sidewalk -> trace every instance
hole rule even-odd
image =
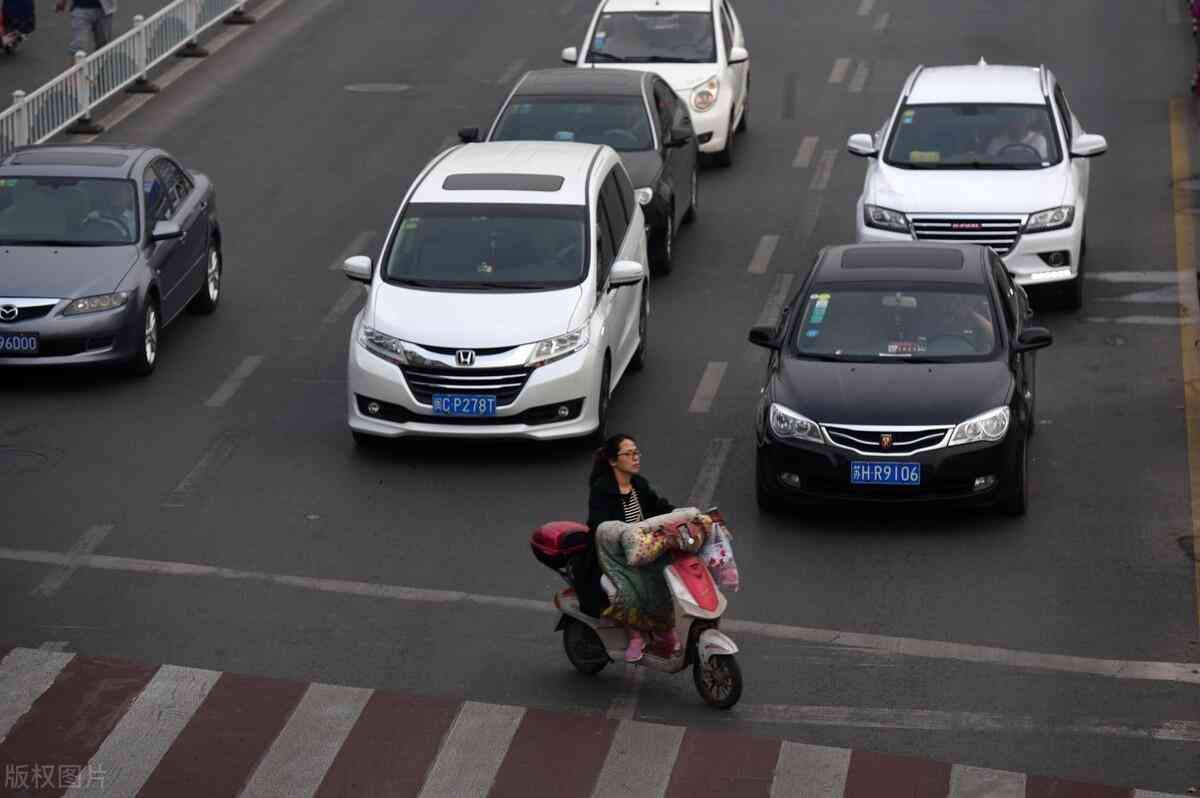
[[[401,695],[361,688],[302,683],[166,665],[160,666],[19,647],[0,652],[0,796],[163,796],[171,798],[238,796],[399,796],[631,796],[744,796],[826,798],[1184,798],[1164,794],[793,742],[781,739],[512,706]]]

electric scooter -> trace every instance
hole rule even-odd
[[[694,554],[673,549],[663,570],[675,607],[677,634],[683,643],[675,653],[648,645],[640,661],[631,664],[666,673],[678,673],[691,665],[695,686],[703,700],[714,708],[729,709],[739,701],[743,687],[742,675],[735,656],[739,649],[718,627],[728,603],[702,561]],[[611,662],[622,661],[628,638],[625,627],[604,617],[594,617],[582,611],[572,580],[571,564],[592,542],[588,528],[583,524],[561,521],[544,525],[535,531],[531,543],[535,556],[558,573],[569,585],[556,593],[552,601],[561,614],[555,629],[563,633],[563,645],[567,658],[576,669],[587,675],[597,674]]]

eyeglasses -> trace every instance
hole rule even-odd
[[[618,452],[618,456],[629,456],[635,458],[640,459],[640,451],[635,449],[636,450],[629,450]]]

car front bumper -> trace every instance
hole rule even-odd
[[[460,418],[434,415],[432,406],[417,400],[399,366],[364,349],[357,341],[358,325],[356,321],[350,340],[348,362],[348,425],[354,431],[389,438],[409,436],[460,438],[516,438],[550,440],[583,436],[591,433],[598,427],[597,402],[601,365],[590,348],[533,370],[511,404],[496,407],[496,416],[484,418]],[[560,420],[560,408],[566,408],[567,418]]]
[[[676,93],[689,110],[698,145],[699,152],[709,154],[724,150],[728,141],[733,113],[732,90],[728,87],[722,86],[716,103],[706,111],[700,113],[690,106],[691,90]]]
[[[39,338],[39,353],[32,355],[14,355],[0,354],[0,366],[23,366],[30,367],[99,364],[129,360],[142,344],[138,313],[133,302],[121,308],[76,316],[60,316],[66,302],[62,301],[48,314],[40,318],[10,323],[0,323],[0,336],[22,333],[37,333]]]
[[[939,501],[992,504],[1006,487],[1006,476],[1014,472],[1020,452],[1018,442],[1023,432],[1011,426],[1008,435],[1001,442],[969,444],[886,458],[861,454],[837,446],[780,441],[768,432],[759,433],[757,475],[761,490],[773,497],[787,501],[846,501],[883,503]],[[865,485],[851,483],[851,461],[920,463],[922,480],[919,485]],[[984,487],[977,486],[976,480],[990,478]]]

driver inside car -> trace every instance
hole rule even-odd
[[[1030,112],[1020,109],[1007,110],[1005,123],[999,132],[995,134],[989,142],[986,149],[987,154],[993,157],[1022,152],[1034,151],[1043,162],[1047,159],[1049,150],[1047,137],[1033,125]]]

